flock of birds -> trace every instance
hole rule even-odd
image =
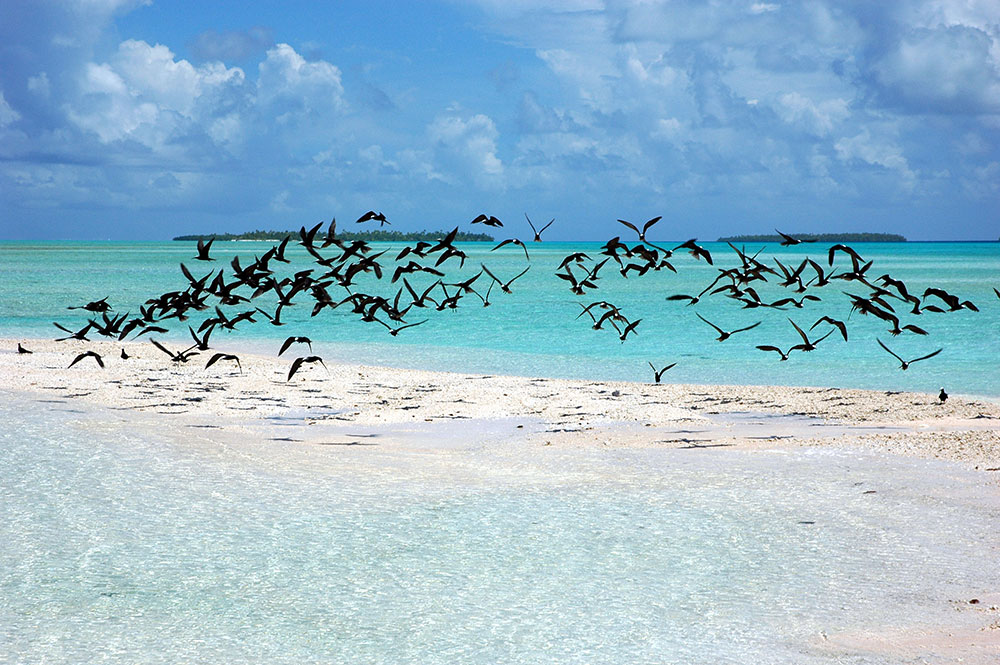
[[[151,343],[174,363],[184,363],[209,350],[212,332],[263,321],[281,327],[283,311],[306,299],[314,317],[326,310],[346,308],[363,322],[383,326],[391,336],[426,323],[427,317],[413,322],[410,312],[454,310],[471,298],[488,307],[494,286],[507,295],[531,267],[527,244],[515,237],[500,241],[490,252],[507,247],[523,254],[527,265],[516,274],[499,276],[483,262],[476,274],[461,280],[449,279],[446,271],[456,265],[462,270],[469,256],[455,243],[458,227],[435,242],[408,243],[392,259],[387,248],[376,251],[364,240],[345,241],[338,238],[335,218],[322,234],[323,223],[299,230],[299,242],[316,266],[279,278],[274,264],[291,262],[285,254],[292,237],[288,236],[245,265],[236,255],[229,267],[197,276],[183,263],[179,266],[187,284],[183,289],[164,292],[141,304],[138,315],[114,314],[107,297],[70,308],[89,312],[87,323],[75,331],[55,321],[54,325],[66,334],[58,340],[88,340],[89,333],[120,340],[168,332],[167,325],[205,315],[196,325],[187,324],[193,344],[177,351],[150,337]],[[715,269],[716,277],[697,294],[672,294],[665,300],[693,307],[706,298],[725,297],[741,305],[741,309],[798,310],[821,299],[816,292],[836,284],[850,284],[851,311],[885,322],[888,336],[929,334],[923,328],[901,319],[902,314],[978,312],[977,305],[939,288],[929,287],[920,295],[911,292],[904,282],[887,274],[872,276],[872,264],[847,244],[829,246],[825,266],[810,257],[788,267],[776,258],[769,264],[729,243],[739,262],[730,268],[716,267],[712,254],[693,239],[667,249],[645,237],[661,217],[655,217],[638,226],[626,220],[617,221],[638,237],[634,245],[617,236],[604,243],[594,257],[580,251],[564,256],[555,273],[577,297],[597,289],[599,280],[611,273],[627,279],[665,270],[676,272],[677,253],[685,252]],[[785,349],[773,343],[755,346],[786,361],[793,352],[810,352],[834,333],[848,339],[847,322],[823,314],[806,331],[788,316],[788,321],[802,341]],[[636,333],[642,318],[629,319],[621,308],[606,300],[581,303],[577,319],[587,317],[595,330],[612,327],[623,344]],[[287,375],[289,382],[304,365],[325,364],[313,351],[310,338],[295,334],[284,340],[277,355],[304,344],[310,354],[294,357]],[[763,321],[731,330],[697,313],[697,317],[715,332],[719,343],[758,327]],[[878,345],[898,361],[901,370],[940,354],[943,348],[906,360],[877,338]],[[769,302],[760,296],[754,286],[765,281],[787,289],[789,295]],[[358,283],[372,280],[396,285],[394,294],[387,296],[364,292]],[[204,367],[230,361],[242,372],[241,360],[233,353],[215,352]],[[213,240],[198,241],[195,261],[210,263]],[[389,224],[382,212],[369,211],[357,218],[357,223]],[[480,214],[470,222],[501,229],[505,225],[494,216]],[[70,367],[90,357],[103,368],[105,359],[90,349],[73,358]],[[278,303],[270,312],[254,303],[265,294],[273,294]],[[539,228],[525,215],[537,243],[554,219]],[[779,232],[782,247],[809,242]],[[676,362],[658,369],[650,362],[656,384]],[[414,287],[418,273],[431,281],[429,286]],[[225,313],[221,307],[241,307],[240,313]],[[850,266],[837,265],[839,256],[849,259]],[[19,344],[19,353],[31,353]],[[948,399],[942,387],[940,400]],[[130,356],[122,349],[122,361]]]

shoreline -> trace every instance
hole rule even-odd
[[[203,368],[216,349],[193,357],[189,363],[174,363],[151,343],[0,338],[0,390],[25,393],[48,400],[82,400],[104,407],[175,417],[207,418],[247,433],[262,433],[280,419],[308,423],[297,436],[326,436],[345,428],[363,428],[398,438],[406,431],[422,430],[429,439],[441,439],[440,430],[448,429],[450,438],[467,438],[486,426],[500,439],[569,447],[722,447],[752,448],[837,445],[907,456],[949,460],[980,471],[1000,472],[1000,405],[988,399],[951,396],[944,405],[933,394],[832,388],[640,383],[458,373],[336,363],[304,365],[290,382],[285,378],[296,353],[309,354],[307,349],[290,348],[281,358],[239,352],[242,374],[228,360]],[[88,349],[105,356],[106,368],[101,370],[90,357],[69,369],[73,357]],[[18,342],[34,353],[16,354]],[[316,345],[315,354],[323,356],[323,345]],[[132,358],[118,358],[123,348]]]

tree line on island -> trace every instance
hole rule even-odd
[[[386,242],[422,242],[436,241],[447,235],[448,231],[420,231],[410,232],[376,229],[357,232],[339,231],[336,236],[345,241]],[[285,237],[298,235],[298,231],[278,231],[257,230],[241,233],[221,233],[182,235],[173,238],[174,241],[278,241]],[[495,238],[489,234],[459,231],[454,241],[465,242],[494,242]]]

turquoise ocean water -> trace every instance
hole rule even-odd
[[[0,410],[0,663],[703,663],[890,664],[906,660],[891,654],[847,654],[827,644],[826,635],[980,626],[980,615],[955,611],[996,586],[998,505],[983,497],[982,478],[948,464],[819,448],[751,453],[723,449],[609,450],[497,449],[489,453],[477,442],[404,454],[384,449],[214,438],[207,429],[169,429],[123,412],[6,393]],[[214,347],[274,352],[285,335],[307,334],[327,359],[492,373],[649,380],[647,361],[679,364],[667,377],[675,381],[853,386],[999,395],[1000,303],[991,290],[1000,280],[1000,244],[862,245],[876,276],[888,271],[918,291],[935,284],[978,304],[981,311],[919,317],[931,337],[889,339],[879,323],[851,316],[849,344],[831,336],[817,351],[781,362],[753,345],[798,343],[787,314],[805,327],[824,313],[846,320],[850,308],[839,289],[826,288],[821,302],[786,312],[741,311],[729,300],[710,298],[693,308],[664,300],[671,293],[696,293],[714,277],[714,269],[678,255],[678,271],[625,280],[609,270],[592,299],[609,299],[642,324],[627,342],[576,319],[580,302],[553,273],[562,256],[596,244],[531,245],[531,269],[506,296],[494,289],[488,309],[470,296],[457,311],[427,312],[428,323],[392,338],[381,326],[362,324],[342,309],[310,319],[308,300],[286,312],[284,328],[260,323],[213,335]],[[197,275],[267,250],[267,243],[231,243],[213,248],[215,264],[193,262],[189,243],[8,243],[0,245],[0,336],[56,337],[53,320],[74,328],[86,318],[65,308],[107,296],[117,312],[132,311],[152,295],[184,288],[181,260]],[[469,245],[468,276],[484,261],[500,277],[511,278],[525,266],[523,253]],[[876,335],[910,358],[944,346],[942,354],[903,373],[875,343]],[[758,328],[720,344],[693,311],[728,328],[764,321]],[[768,248],[786,264],[825,250]],[[709,244],[718,265],[733,265],[724,245]],[[304,251],[294,248],[288,272],[308,267]],[[176,326],[167,339],[186,340],[186,328]],[[774,300],[781,291],[761,287],[761,297]]]
[[[716,294],[691,307],[665,299],[673,293],[698,294],[717,274],[716,268],[737,266],[737,256],[723,243],[704,243],[715,257],[715,268],[679,252],[674,258],[677,274],[664,270],[624,279],[607,265],[597,290],[575,297],[554,273],[563,256],[581,250],[596,258],[599,243],[529,243],[531,271],[512,285],[513,295],[494,289],[487,309],[472,295],[455,311],[412,310],[406,320],[429,322],[391,337],[381,325],[360,323],[345,307],[311,318],[309,296],[299,295],[298,306],[284,310],[285,326],[241,325],[235,332],[218,331],[212,338],[219,348],[255,347],[271,353],[286,335],[306,335],[319,342],[320,355],[372,364],[495,373],[605,379],[650,380],[648,361],[658,366],[677,361],[665,380],[696,383],[775,384],[935,391],[945,385],[951,393],[1000,396],[1000,301],[991,289],[1000,286],[1000,243],[861,243],[856,246],[866,260],[872,260],[871,278],[887,273],[905,282],[913,293],[934,285],[976,303],[982,311],[909,316],[897,305],[902,323],[916,323],[930,333],[926,338],[907,333],[893,339],[881,321],[853,314],[844,291],[864,295],[866,290],[843,280],[811,292],[823,299],[796,310],[742,309],[739,303]],[[220,260],[210,264],[194,261],[194,243],[0,243],[0,332],[6,336],[58,336],[52,321],[81,326],[86,318],[65,308],[107,296],[117,312],[133,312],[149,297],[187,286],[178,266],[182,261],[198,276],[226,266],[236,253],[245,259],[263,254],[271,243],[218,243],[211,253]],[[763,343],[786,348],[801,341],[787,320],[789,316],[804,329],[825,314],[849,322],[849,342],[834,334],[812,353],[794,353],[786,363],[754,346]],[[510,279],[528,265],[520,248],[510,246],[489,253],[490,245],[464,244],[470,257],[462,271],[452,259],[444,266],[455,282],[473,275],[482,261],[501,278]],[[622,344],[613,331],[593,331],[578,305],[604,299],[615,304],[631,319],[642,318],[636,334]],[[813,244],[789,248],[772,245],[747,245],[750,254],[762,248],[760,260],[795,265],[808,255],[826,267],[826,245]],[[914,358],[943,347],[942,354],[902,372],[892,357],[876,345],[877,337],[905,358]],[[719,344],[712,329],[695,317],[696,312],[727,330],[762,321],[760,327]],[[315,266],[301,247],[289,247],[292,266],[272,263],[282,275]],[[794,294],[771,283],[753,283],[766,302]],[[359,289],[392,297],[397,288],[385,283],[360,280]],[[384,259],[395,255],[402,244],[374,244],[374,251],[388,249]],[[188,340],[184,325],[173,325],[175,340]],[[430,284],[433,278],[422,275],[410,279],[414,286]],[[273,310],[270,294],[253,303]],[[837,267],[849,266],[845,256],[838,255]],[[486,286],[485,276],[475,286]]]
[[[85,410],[8,396],[0,406],[0,647],[0,663],[518,663],[893,664],[918,661],[891,654],[847,654],[830,643],[842,634],[977,629],[986,619],[966,602],[995,588],[997,504],[968,499],[983,479],[944,463],[817,448],[753,453],[722,449],[600,450],[519,449],[486,455],[475,445],[397,455],[374,447],[307,446],[275,442],[210,440],[199,429],[172,433],[136,427],[122,412]]]

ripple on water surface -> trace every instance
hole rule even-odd
[[[946,491],[978,482],[947,465],[819,449],[750,454],[723,450],[617,451],[547,451],[516,480],[472,471],[453,481],[440,470],[441,452],[414,459],[408,478],[361,473],[351,460],[358,450],[326,448],[306,465],[294,453],[268,457],[229,445],[140,434],[105,414],[46,412],[15,400],[1,410],[0,480],[0,662],[172,662],[198,660],[207,662],[632,663],[752,662],[756,663],[899,662],[889,657],[834,658],[816,647],[825,633],[931,626],[963,619],[948,602],[982,592],[996,567],[997,507]]]

